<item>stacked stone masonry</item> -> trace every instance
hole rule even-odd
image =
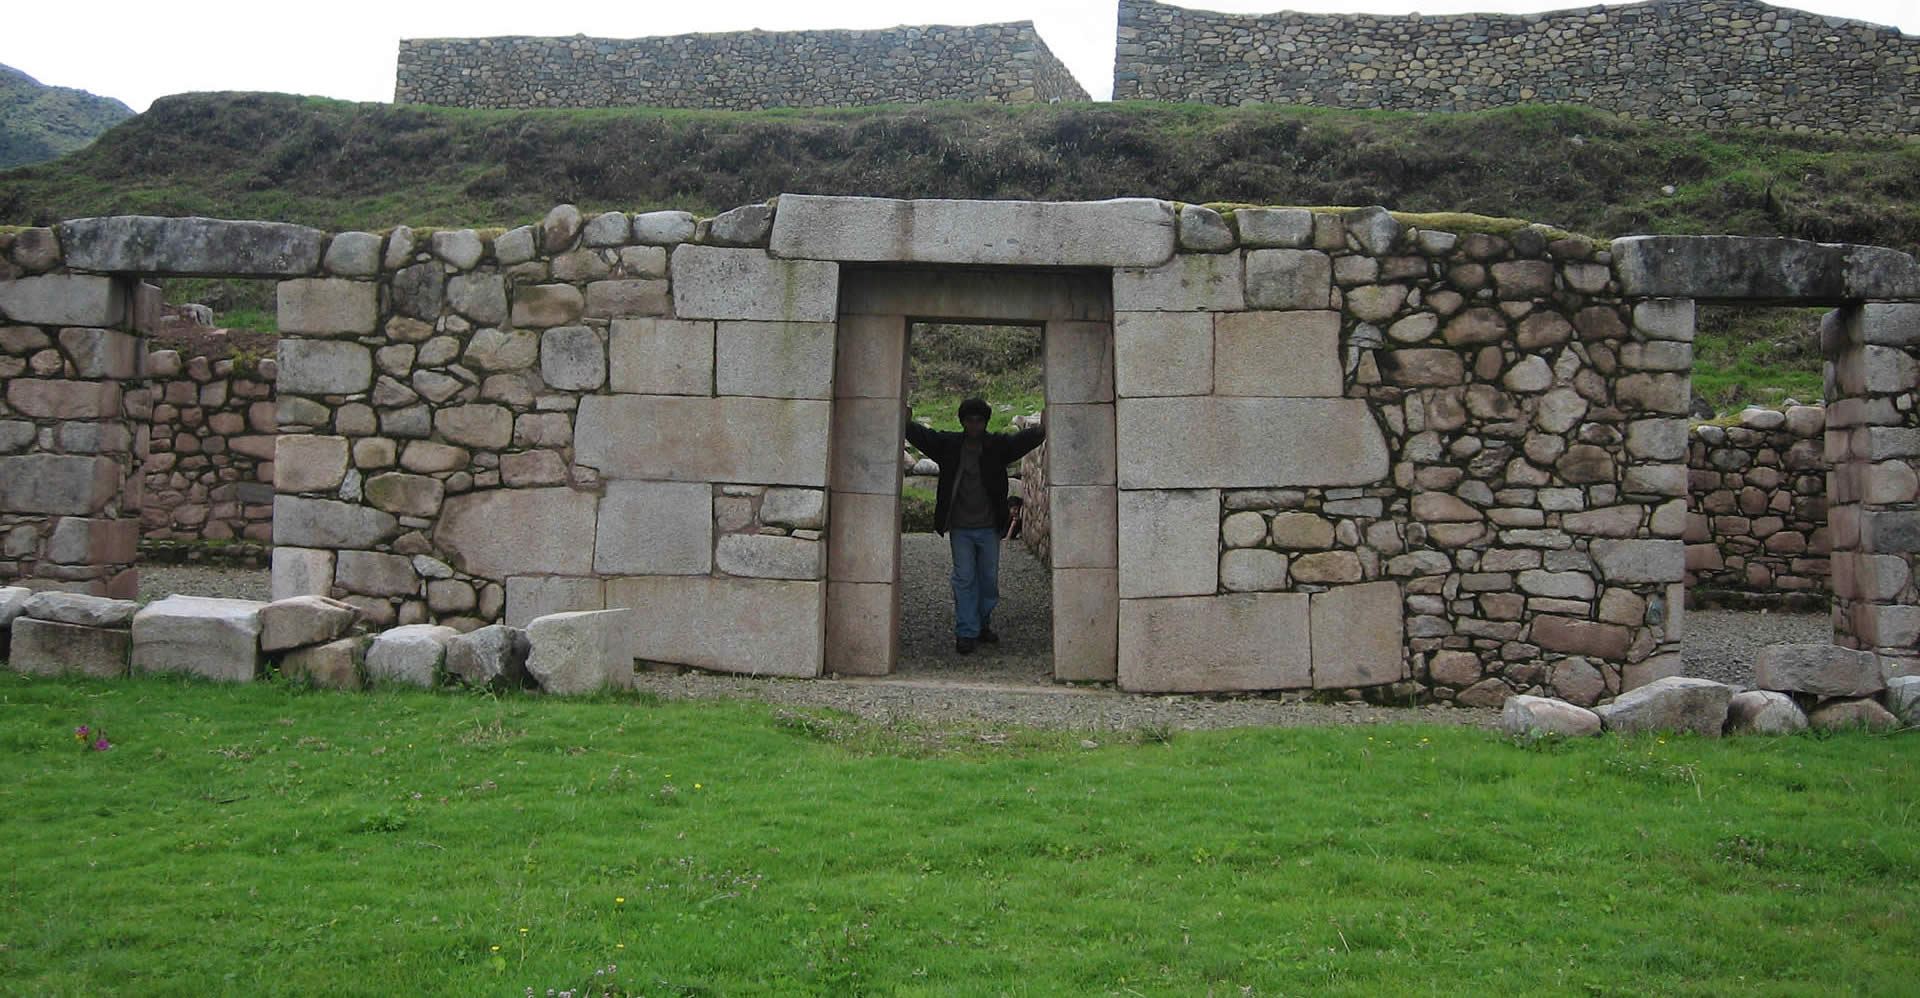
[[[860,31],[736,32],[627,39],[527,37],[404,39],[400,42],[395,102],[481,108],[600,107],[634,106],[745,110],[779,107],[840,107],[950,100],[1015,103],[1088,100],[1087,93],[1046,46],[1029,21],[971,26],[920,26]]]
[[[1055,675],[1149,692],[1375,688],[1487,706],[1527,691],[1587,704],[1678,671],[1683,627],[1693,300],[1831,303],[1826,429],[1836,640],[1913,669],[1920,361],[1920,266],[1894,250],[1736,237],[1628,237],[1608,244],[1512,220],[1396,215],[1381,209],[1213,208],[1138,198],[1089,203],[917,201],[789,195],[706,219],[675,211],[584,216],[568,205],[517,229],[324,233],[275,223],[135,218],[83,219],[11,235],[0,312],[16,374],[6,386],[10,437],[4,506],[36,553],[3,563],[10,579],[42,579],[64,515],[109,527],[133,521],[143,433],[105,459],[75,510],[41,487],[71,425],[144,426],[154,382],[80,350],[101,329],[139,329],[140,276],[196,273],[279,278],[273,595],[332,595],[373,625],[520,626],[552,613],[614,610],[630,658],[765,675],[889,671],[896,649],[901,420],[907,328],[914,319],[1043,325],[1049,441],[1043,471],[1054,594]],[[106,398],[81,412],[47,404],[47,379]],[[124,567],[108,551],[89,580]]]
[[[1120,0],[1114,99],[1180,101],[1223,105],[1292,104],[1326,107],[1454,112],[1533,104],[1582,104],[1686,127],[1762,126],[1800,131],[1920,135],[1920,104],[1912,98],[1920,75],[1920,40],[1887,27],[1744,0],[1687,0],[1579,8],[1535,14],[1343,15],[1284,12],[1266,15],[1221,14],[1140,0]]]
[[[149,451],[141,467],[144,483],[141,522],[142,540],[272,542],[274,456],[278,429],[274,385],[277,362],[269,357],[255,362],[194,356],[184,358],[176,350],[158,350],[147,354],[146,367],[153,402],[149,433]]]
[[[1825,434],[1825,409],[1816,405],[1794,405],[1781,410],[1752,407],[1740,413],[1734,425],[1699,425],[1692,429],[1688,446],[1689,510],[1685,541],[1688,588],[1720,589],[1770,594],[1795,593],[1823,596],[1829,589],[1830,534],[1827,525]]]

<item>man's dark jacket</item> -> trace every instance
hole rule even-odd
[[[986,491],[998,531],[1004,535],[1012,522],[1007,500],[1009,488],[1006,467],[1042,443],[1045,436],[1044,427],[1035,426],[1013,433],[986,434],[981,441],[980,471],[982,484]],[[963,432],[939,431],[917,424],[910,419],[905,424],[906,440],[940,466],[934,521],[936,533],[945,534],[948,528],[949,513],[957,488]]]

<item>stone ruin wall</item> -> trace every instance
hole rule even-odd
[[[1761,408],[1744,409],[1732,425],[1703,424],[1692,428],[1688,449],[1689,495],[1686,560],[1688,590],[1727,590],[1762,597],[1801,596],[1803,603],[1824,605],[1830,586],[1831,535],[1828,526],[1826,487],[1830,465],[1825,452],[1825,408],[1817,405],[1797,405],[1781,410]]]
[[[149,448],[140,470],[144,478],[140,520],[142,541],[189,553],[195,542],[238,542],[249,550],[272,544],[274,455],[278,431],[274,383],[278,361],[184,356],[174,349],[147,352],[144,370],[153,402],[148,431]]]
[[[1041,39],[1030,21],[972,26],[921,26],[859,31],[735,32],[626,39],[526,37],[402,39],[399,50],[394,102],[497,109],[632,106],[743,110],[783,107],[841,107],[940,101],[1012,102],[1087,101],[1089,96]]]
[[[126,591],[148,430],[155,400],[151,373],[133,370],[141,317],[159,305],[138,274],[280,275],[274,594],[345,597],[377,626],[429,620],[464,628],[567,610],[630,607],[633,658],[763,674],[817,675],[884,626],[885,611],[849,603],[897,545],[900,382],[905,336],[839,296],[843,269],[864,261],[1064,268],[1108,267],[1110,304],[1076,293],[1074,321],[1047,324],[1050,530],[1056,592],[1056,661],[1138,691],[1379,688],[1485,705],[1531,689],[1586,703],[1679,670],[1689,486],[1687,409],[1695,289],[1747,282],[1726,298],[1862,300],[1883,285],[1920,298],[1903,254],[1790,242],[1637,237],[1603,245],[1540,227],[1490,221],[1455,232],[1382,210],[1214,209],[1140,200],[1061,205],[787,196],[704,220],[679,211],[582,217],[568,206],[510,232],[325,233],[271,223],[97,218],[14,235],[0,301],[8,355],[0,506],[9,510],[7,578]],[[1919,484],[1912,467],[1920,306],[1852,305],[1823,334],[1837,397],[1828,424],[1836,640],[1912,660]],[[1810,293],[1767,286],[1808,273],[1848,275]],[[1674,254],[1698,254],[1704,276],[1667,277]],[[1749,245],[1788,247],[1753,265]]]
[[[1332,15],[1283,12],[1266,15],[1221,14],[1140,0],[1120,0],[1114,98],[1234,105],[1261,103],[1345,108],[1456,112],[1532,104],[1582,104],[1686,127],[1761,126],[1806,131],[1888,135],[1920,135],[1920,102],[1913,97],[1920,74],[1920,40],[1891,28],[1742,0],[1690,0],[1581,8],[1537,14]]]

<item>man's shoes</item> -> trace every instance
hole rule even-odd
[[[999,635],[989,627],[983,627],[979,633],[976,640],[981,643],[988,644],[995,644],[999,643],[1000,639]]]
[[[974,652],[976,645],[976,639],[964,637],[957,637],[955,643],[955,652],[961,655],[969,655]]]

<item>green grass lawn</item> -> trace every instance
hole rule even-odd
[[[1479,729],[1387,727],[1133,734],[938,729],[741,704],[663,704],[630,696],[572,701],[400,692],[355,695],[153,679],[101,682],[33,680],[0,673],[0,797],[8,859],[0,901],[0,990],[10,995],[545,995],[549,988],[618,995],[1544,995],[1909,994],[1920,973],[1920,833],[1912,737],[1609,738],[1521,747]],[[114,747],[89,751],[72,734],[84,723]]]

